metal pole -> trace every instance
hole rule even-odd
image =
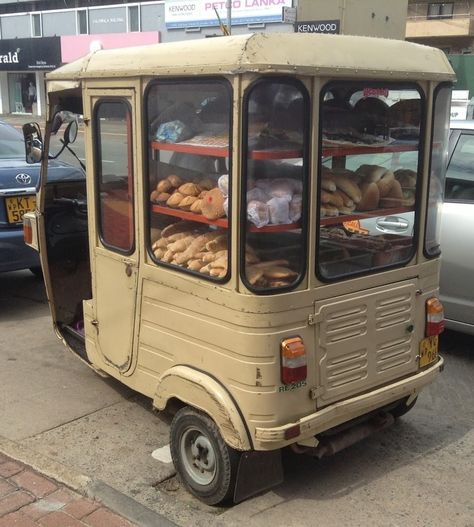
[[[232,0],[227,0],[226,4],[227,12],[227,27],[229,35],[231,34],[231,16],[232,4]]]

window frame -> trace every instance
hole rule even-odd
[[[133,127],[133,110],[130,102],[126,97],[120,96],[115,97],[109,96],[104,97],[98,97],[94,105],[92,122],[93,124],[93,138],[94,168],[95,216],[95,228],[99,239],[102,245],[107,249],[119,254],[126,256],[132,255],[136,249],[136,232],[135,209],[135,182],[136,176],[133,164],[133,150],[134,146]],[[131,172],[131,182],[132,194],[131,199],[132,209],[131,213],[132,233],[131,248],[126,250],[111,244],[105,241],[102,230],[102,210],[100,197],[99,178],[99,174],[102,174],[101,166],[102,160],[102,152],[100,140],[100,125],[97,127],[99,107],[105,103],[121,103],[125,107],[130,120],[130,134],[128,137],[128,155],[132,161]]]
[[[128,5],[127,6],[127,32],[131,32],[133,33],[140,32],[141,30],[141,13],[140,4],[130,4]],[[136,9],[137,17],[137,29],[131,29],[131,15],[132,9]]]
[[[149,176],[144,177],[143,188],[143,202],[145,239],[146,251],[152,263],[160,267],[221,285],[229,282],[232,274],[232,244],[231,240],[233,224],[232,219],[232,196],[233,188],[232,181],[233,165],[232,161],[233,153],[233,114],[234,92],[232,83],[225,76],[209,76],[196,78],[179,76],[162,78],[156,77],[150,80],[145,87],[143,98],[143,122],[142,135],[144,139],[143,150],[143,158],[145,162],[145,174],[149,174],[150,168],[149,122],[148,101],[150,91],[156,86],[175,85],[180,83],[197,85],[215,83],[223,86],[229,98],[229,141],[228,152],[229,192],[227,225],[228,241],[228,269],[226,274],[223,278],[214,277],[157,259],[152,251],[151,228],[151,214],[149,197],[151,192]]]
[[[88,10],[89,9],[86,8],[82,9],[77,9],[76,12],[76,34],[79,35],[88,35],[89,33],[89,23]],[[81,32],[81,24],[80,17],[83,13],[85,14],[86,32]]]
[[[39,38],[43,37],[43,32],[42,13],[40,12],[33,12],[35,13],[30,13],[31,21],[31,33],[33,38]],[[39,22],[39,34],[36,34],[36,25],[35,21],[38,20]]]
[[[315,269],[315,275],[318,281],[328,284],[373,275],[405,266],[412,260],[417,253],[419,244],[422,197],[424,167],[425,137],[426,132],[427,100],[425,91],[418,82],[394,81],[374,81],[370,79],[364,80],[331,79],[322,86],[319,92],[318,149],[316,213],[316,218]],[[320,213],[321,201],[321,180],[323,157],[323,137],[322,107],[325,95],[333,85],[341,86],[341,84],[353,87],[361,91],[368,85],[374,88],[387,88],[391,90],[406,90],[417,91],[420,96],[420,127],[417,172],[417,183],[415,191],[415,203],[413,207],[414,217],[412,244],[409,256],[400,261],[348,274],[339,275],[328,278],[321,273],[319,264],[321,221]]]
[[[442,82],[436,86],[433,92],[432,111],[432,117],[430,138],[429,142],[430,148],[430,153],[428,165],[427,188],[427,193],[425,206],[426,212],[424,230],[423,251],[423,255],[428,259],[432,259],[439,258],[441,254],[441,247],[439,246],[437,251],[431,254],[427,251],[426,244],[426,236],[428,221],[429,192],[431,180],[432,154],[434,135],[434,122],[436,102],[437,97],[440,91],[445,88],[453,88],[453,82]],[[450,132],[448,135],[448,157],[446,165],[446,171],[449,164],[454,149],[450,150]],[[444,193],[445,189],[443,187],[443,197],[442,201],[444,202]],[[446,172],[444,184],[446,185]]]
[[[313,107],[310,93],[301,79],[295,76],[287,75],[266,75],[260,77],[249,84],[243,93],[241,109],[242,121],[241,146],[241,193],[240,197],[241,204],[239,221],[240,225],[239,262],[239,273],[241,281],[250,292],[259,296],[281,294],[293,291],[300,285],[308,273],[308,263],[307,259],[309,239],[309,219],[310,173],[311,169],[310,148],[312,137],[310,125]],[[248,159],[249,99],[253,89],[260,84],[272,82],[289,85],[299,88],[303,96],[306,111],[303,114],[304,121],[303,126],[305,131],[303,143],[302,165],[303,177],[301,228],[302,249],[301,254],[303,265],[298,278],[289,286],[273,288],[256,288],[248,282],[245,271],[245,256],[247,237],[247,204],[248,174]]]
[[[427,6],[427,19],[431,20],[448,19],[452,19],[454,16],[454,2],[430,2]],[[451,6],[451,12],[448,14],[442,14],[443,6]],[[435,6],[438,6],[436,14],[430,14],[430,9]]]

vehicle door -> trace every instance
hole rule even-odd
[[[113,95],[107,92],[90,91],[92,143],[91,147],[94,179],[87,183],[95,198],[95,235],[91,237],[94,241],[92,264],[93,294],[95,311],[96,341],[99,354],[109,365],[123,373],[130,368],[133,352],[139,250],[136,243],[135,214],[136,155],[137,151],[136,128],[133,111],[135,95],[133,90],[113,90]]]
[[[472,229],[472,220],[474,216],[474,130],[456,129],[452,131],[450,142],[450,155],[446,176],[446,183],[441,226],[441,249],[442,253],[441,262],[440,287],[446,318],[458,322],[469,324],[474,324],[474,283],[472,279],[474,256],[474,229]]]

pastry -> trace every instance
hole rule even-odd
[[[358,211],[366,211],[373,210],[377,208],[379,204],[380,194],[379,188],[377,184],[373,182],[369,183],[363,183],[361,186],[361,194],[362,192],[361,200],[358,202],[356,207]]]
[[[202,215],[211,220],[215,220],[224,216],[225,215],[224,206],[224,196],[221,190],[217,188],[214,188],[206,193],[205,197],[203,198],[202,209]]]
[[[189,210],[193,203],[198,200],[198,198],[194,196],[185,196],[181,201],[178,206],[182,209],[185,210]]]
[[[201,214],[202,212],[202,208],[203,200],[198,198],[197,197],[193,203],[192,203],[190,207],[190,211],[196,214]]]

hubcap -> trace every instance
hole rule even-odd
[[[214,479],[216,472],[216,455],[213,446],[207,437],[199,430],[192,428],[185,430],[181,438],[180,447],[181,457],[185,468],[187,472],[192,478],[197,483],[201,485],[209,485]]]

